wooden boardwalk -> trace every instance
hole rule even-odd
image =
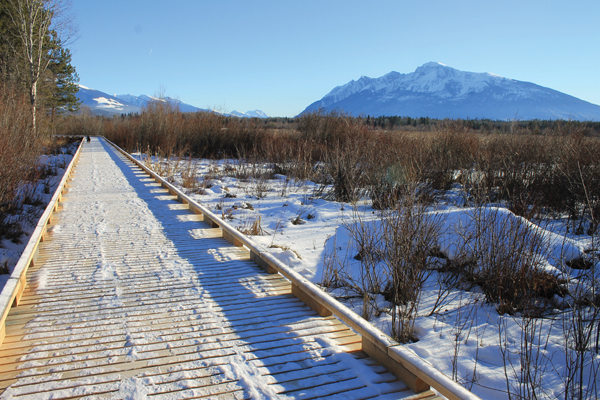
[[[361,338],[334,317],[321,317],[291,294],[291,284],[279,274],[269,275],[251,261],[246,247],[235,247],[221,237],[221,230],[204,223],[202,215],[196,215],[105,142],[95,139],[85,144],[70,188],[44,242],[40,244],[38,261],[28,272],[27,286],[19,304],[11,309],[6,321],[6,336],[0,348],[0,398],[38,399],[109,398],[137,399],[218,398],[228,399],[263,398],[438,399],[431,390],[416,394],[361,350]]]

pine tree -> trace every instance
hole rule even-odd
[[[15,52],[20,50],[19,42],[15,40],[13,24],[9,12],[9,5],[8,0],[0,0],[0,79],[4,85],[18,86],[22,83],[19,79],[19,71],[24,70],[24,66],[18,63],[18,57],[15,56]]]
[[[79,110],[79,106],[81,102],[76,95],[79,89],[78,85],[79,77],[74,66],[71,63],[71,54],[69,49],[61,47],[57,42],[57,48],[53,53],[53,57],[49,64],[48,69],[50,74],[49,81],[49,93],[45,102],[46,106],[50,109],[53,116],[57,113],[75,112]]]

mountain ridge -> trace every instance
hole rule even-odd
[[[372,78],[365,76],[334,88],[321,99],[309,105],[301,114],[317,111],[342,111],[356,116],[361,115],[384,116],[397,115],[414,117],[492,119],[561,119],[600,120],[600,106],[582,100],[549,88],[492,74],[461,71],[437,62],[430,62],[420,66],[413,72],[405,74],[393,71],[378,78]]]
[[[254,110],[244,113],[233,110],[231,113],[224,113],[213,110],[199,108],[170,97],[159,98],[142,94],[138,96],[127,94],[119,94],[111,95],[104,92],[79,85],[79,90],[76,96],[82,101],[82,105],[88,108],[93,113],[100,115],[108,116],[133,113],[139,113],[147,106],[150,101],[164,101],[177,108],[182,112],[212,112],[229,116],[233,116],[243,118],[269,118],[269,115],[260,110]]]

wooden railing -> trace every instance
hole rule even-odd
[[[37,261],[39,243],[44,241],[47,234],[47,227],[52,221],[53,214],[57,211],[63,195],[68,191],[68,182],[73,171],[73,168],[80,155],[84,140],[82,140],[77,151],[68,166],[53,196],[37,224],[23,252],[10,276],[0,294],[0,344],[5,340],[6,330],[5,322],[11,307],[19,304],[21,297],[26,286],[28,269],[34,266]]]
[[[448,399],[466,399],[475,400],[479,398],[438,370],[411,350],[400,344],[302,276],[276,258],[266,250],[213,213],[207,208],[196,202],[124,150],[107,140],[112,145],[151,176],[181,202],[187,204],[192,212],[203,215],[204,221],[214,228],[221,228],[223,237],[235,246],[244,246],[249,249],[251,259],[270,274],[279,273],[292,282],[292,294],[298,298],[322,316],[334,315],[362,336],[362,350],[371,357],[384,366],[417,393],[433,388]]]

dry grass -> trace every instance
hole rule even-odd
[[[256,217],[252,216],[248,216],[241,221],[237,228],[238,231],[246,235],[259,236],[265,234],[265,232],[261,224],[261,216]]]

